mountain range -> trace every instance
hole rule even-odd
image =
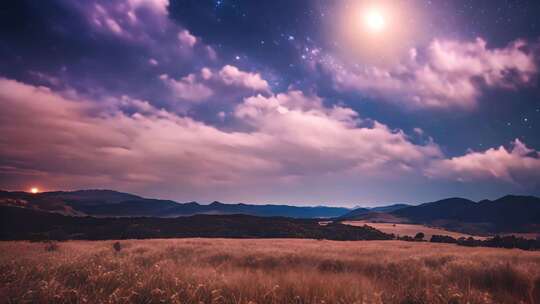
[[[428,225],[472,234],[515,232],[540,232],[540,197],[508,195],[495,200],[484,200],[477,202],[462,198],[450,198],[422,204],[415,206],[406,206],[382,213],[369,210],[356,209],[340,217],[339,220],[358,220],[403,223],[414,223]]]
[[[370,208],[361,207],[353,209],[338,207],[319,206],[313,207],[282,205],[227,204],[216,202],[207,205],[194,202],[180,203],[169,200],[152,199],[110,190],[77,190],[36,193],[0,191],[0,206],[16,207],[79,217],[85,216],[100,217],[143,217],[166,218],[184,217],[201,214],[210,215],[224,215],[239,214],[263,217],[283,217],[305,219],[325,219],[337,221],[360,220],[371,222],[414,223],[439,227],[471,234],[487,234],[511,232],[540,232],[540,197],[508,195],[495,200],[484,200],[477,202],[462,198],[450,198],[416,205],[400,204]]]
[[[64,191],[36,193],[0,191],[0,205],[22,207],[35,210],[59,213],[64,215],[104,217],[133,217],[137,216],[152,217],[171,217],[188,216],[198,214],[242,214],[258,216],[281,216],[295,218],[332,218],[341,216],[351,211],[349,208],[320,206],[311,207],[301,206],[279,205],[224,204],[217,201],[207,205],[195,202],[179,203],[169,200],[165,200],[144,198],[136,195],[109,190],[80,190],[68,192]]]

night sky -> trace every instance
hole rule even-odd
[[[394,202],[420,203],[456,195],[477,200],[511,194],[540,195],[540,92],[538,76],[540,67],[540,1],[334,1],[312,0],[235,1],[121,0],[115,1],[83,0],[20,1],[2,1],[0,12],[0,189],[27,190],[34,186],[44,191],[89,188],[104,188],[181,201],[267,203],[283,203],[303,205],[377,205]]]

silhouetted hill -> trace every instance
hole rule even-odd
[[[336,219],[342,221],[363,221],[375,223],[400,223],[402,224],[411,222],[408,219],[396,216],[390,213],[380,212],[369,212],[361,214],[355,215],[351,218],[343,217]]]
[[[475,232],[478,233],[494,232],[498,233],[507,232],[536,232],[540,231],[540,198],[529,196],[522,196],[508,195],[493,201],[488,200],[484,200],[477,203],[463,198],[452,198],[401,209],[391,212],[392,215],[408,219],[413,222],[438,226],[453,230],[461,231],[471,233]]]
[[[384,206],[369,208],[359,207],[339,217],[339,220],[364,220],[368,217],[373,217],[376,215],[381,215],[381,213],[387,213],[405,208],[409,207],[412,205],[404,204],[391,204],[393,205]]]
[[[369,213],[370,211],[370,209],[361,207],[359,207],[339,217],[339,219],[345,220],[346,219],[356,219],[365,214]]]
[[[412,206],[408,204],[392,204],[392,205],[377,207],[370,208],[370,211],[373,212],[392,212],[401,209],[406,208]]]
[[[14,192],[0,191],[0,204],[58,213],[68,215],[88,215],[102,217],[130,217],[134,216],[165,217],[187,216],[197,214],[243,214],[261,216],[281,216],[297,218],[326,218],[337,217],[349,212],[349,208],[319,206],[315,207],[304,207],[284,205],[260,205],[238,204],[225,204],[218,202],[214,202],[208,205],[199,204],[195,202],[185,203],[179,203],[169,200],[150,199],[130,194],[107,190],[81,190],[68,192],[63,191],[32,194],[24,192]]]
[[[436,219],[441,219],[456,218],[465,215],[475,207],[476,203],[467,199],[459,198],[450,198],[423,204],[417,206],[412,206],[391,212],[392,214],[418,221],[422,221]]]
[[[0,206],[0,240],[41,240],[86,239],[91,240],[141,238],[213,237],[244,238],[307,238],[341,240],[382,240],[389,239],[393,237],[369,226],[357,227],[335,223],[320,225],[316,219],[297,219],[281,217],[259,217],[247,215],[196,215],[187,217],[169,218],[159,218],[137,217],[115,218],[75,217],[16,207]]]

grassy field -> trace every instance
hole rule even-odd
[[[485,237],[478,236],[445,230],[440,228],[432,227],[416,224],[388,223],[380,223],[365,221],[345,221],[344,224],[356,226],[361,226],[368,225],[386,233],[393,234],[401,236],[409,236],[414,237],[417,233],[422,232],[425,234],[425,239],[428,240],[430,239],[432,235],[445,235],[450,236],[454,238],[466,237],[473,237],[477,239],[485,239]]]
[[[114,249],[114,241],[73,241],[58,243],[58,248],[42,243],[16,242],[0,242],[0,302],[9,303],[279,303],[528,303],[540,303],[540,252],[486,248],[471,248],[452,245],[393,241],[367,241],[345,242],[292,239],[252,240],[218,239],[121,240],[119,251]]]

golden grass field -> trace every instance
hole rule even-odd
[[[472,248],[453,245],[395,241],[365,241],[347,242],[292,239],[157,239],[120,241],[121,251],[113,250],[114,241],[71,241],[59,243],[57,249],[47,252],[45,243],[15,242],[0,242],[0,302],[9,303],[404,303],[540,303],[540,253],[513,249]]]
[[[386,233],[393,234],[397,236],[409,236],[414,237],[417,233],[422,232],[426,235],[424,239],[429,241],[432,235],[445,235],[450,236],[456,239],[462,237],[468,238],[469,237],[473,237],[477,239],[486,239],[484,237],[456,232],[434,227],[429,227],[424,225],[416,224],[388,223],[381,223],[365,221],[345,221],[342,223],[355,226],[361,226],[368,225]]]

